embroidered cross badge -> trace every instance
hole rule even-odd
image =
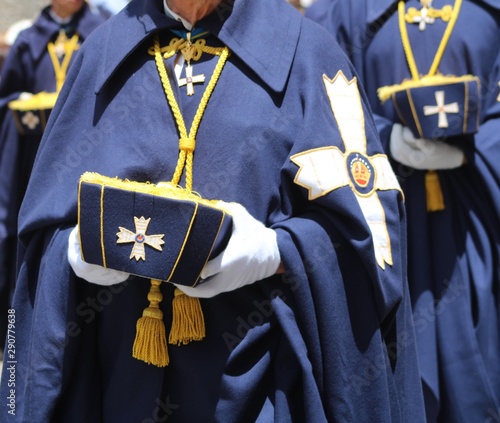
[[[135,233],[123,227],[119,227],[120,232],[116,234],[118,237],[117,244],[126,243],[134,243],[130,257],[130,259],[135,258],[138,262],[140,258],[145,261],[145,249],[144,245],[146,244],[159,251],[163,251],[161,246],[165,243],[163,240],[164,234],[152,235],[146,235],[147,228],[150,222],[151,218],[146,219],[143,217],[140,218],[134,217],[135,227]]]
[[[423,107],[424,115],[427,116],[438,114],[438,128],[447,128],[448,124],[447,113],[459,113],[459,106],[457,102],[454,102],[449,104],[445,104],[445,95],[444,91],[435,91],[436,106],[428,105]]]
[[[367,152],[367,146],[364,125],[364,116],[360,96],[355,77],[350,82],[340,70],[332,80],[323,74],[323,80],[330,102],[331,108],[341,134],[345,151],[336,146],[328,146],[295,154],[291,159],[299,168],[294,182],[309,190],[309,200],[313,200],[343,187],[350,187],[354,193],[359,206],[372,234],[372,240],[376,259],[379,266],[384,270],[386,264],[393,265],[390,239],[386,224],[384,208],[378,197],[378,191],[389,190],[401,190],[386,155],[380,154],[369,156]]]

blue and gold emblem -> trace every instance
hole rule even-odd
[[[371,195],[375,186],[375,170],[368,157],[358,152],[351,152],[346,159],[348,174],[352,184],[351,185],[356,192],[360,195]]]

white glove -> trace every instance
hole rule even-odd
[[[80,244],[78,234],[78,226],[76,226],[71,232],[68,239],[68,261],[77,276],[91,283],[92,283],[104,286],[109,286],[123,282],[131,275],[128,273],[84,262],[81,257]]]
[[[251,216],[241,204],[235,203],[226,203],[221,201],[217,204],[232,216],[233,225],[231,237],[224,251],[206,264],[201,274],[202,279],[211,278],[195,288],[175,285],[186,294],[193,297],[207,298],[212,297],[224,292],[228,292],[271,276],[276,273],[280,264],[280,254],[278,249],[276,232]]]
[[[425,170],[454,169],[461,166],[464,161],[464,152],[457,147],[443,142],[427,139],[419,139],[414,137],[410,129],[399,124],[394,124],[392,129],[390,143],[390,151],[393,158],[399,162],[414,169]]]
[[[21,93],[18,98],[18,100],[28,100],[33,97],[33,94],[28,92],[21,92]]]

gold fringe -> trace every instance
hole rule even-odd
[[[199,298],[191,297],[183,293],[180,289],[176,288],[174,292],[174,298],[172,302],[173,312],[172,325],[169,337],[169,343],[177,345],[186,344],[192,341],[198,341],[204,339],[206,332],[204,318]]]
[[[163,320],[163,313],[159,308],[159,304],[163,298],[160,290],[161,280],[151,279],[151,288],[148,297],[150,304],[143,312],[143,316],[138,320],[136,327],[136,336],[133,347],[133,357],[144,362],[160,367],[166,367],[169,363],[169,359],[167,347],[165,326]]]
[[[39,110],[51,110],[54,106],[57,99],[58,94],[56,93],[41,92],[36,94],[35,94],[26,99],[19,99],[11,101],[8,104],[9,109],[14,110],[22,111]]]
[[[181,200],[192,201],[214,208],[224,210],[217,204],[219,200],[210,200],[202,198],[196,191],[188,190],[170,182],[161,182],[154,184],[147,182],[140,182],[128,180],[123,180],[116,177],[113,178],[93,172],[84,172],[80,178],[80,183],[87,183],[131,191],[158,196],[168,198],[172,198]]]
[[[458,76],[437,74],[432,76],[427,75],[417,80],[409,79],[404,80],[402,83],[388,86],[384,86],[377,89],[377,93],[380,100],[383,103],[389,99],[395,93],[409,89],[424,87],[437,86],[459,83],[465,83],[474,81],[479,84],[480,82],[478,77],[471,75]]]
[[[427,171],[425,177],[425,181],[427,201],[427,211],[432,212],[444,210],[445,208],[444,200],[438,173],[434,171]]]

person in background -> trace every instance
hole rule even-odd
[[[84,0],[52,0],[51,5],[44,8],[32,25],[17,34],[4,63],[0,78],[0,251],[0,340],[2,347],[4,341],[8,310],[12,296],[16,272],[17,228],[17,217],[45,125],[57,95],[63,84],[67,73],[82,43],[93,30],[105,20],[101,17],[93,14]]]
[[[1,70],[6,57],[8,53],[9,49],[13,44],[19,33],[21,31],[30,27],[33,23],[31,19],[22,19],[9,26],[5,32],[0,34],[0,79],[1,77]]]
[[[116,14],[128,4],[129,0],[91,0],[90,3],[92,7],[96,9],[101,14],[106,18],[108,18]]]
[[[491,40],[500,40],[500,2],[493,0],[423,0],[370,2],[366,1],[333,0],[316,5],[327,10],[311,10],[310,18],[318,14],[328,17],[320,22],[336,37],[350,57],[364,85],[385,150],[391,156],[394,169],[405,194],[408,223],[409,283],[428,422],[481,422],[498,420],[500,413],[500,211],[498,200],[500,196],[500,122],[498,110],[498,65],[494,66],[500,46]]]
[[[2,416],[15,409],[8,421],[59,422],[233,422],[276,421],[424,422],[423,405],[407,289],[404,205],[400,189],[381,146],[362,91],[346,56],[328,33],[282,0],[135,0],[101,26],[84,43],[58,99],[42,141],[19,218],[21,253],[13,310],[17,331],[15,359],[24,366],[18,369],[14,405],[0,405]],[[178,229],[191,221],[184,215],[164,227],[158,221],[175,213],[176,208],[159,207],[163,199],[150,193],[171,187],[210,202],[233,219],[227,245],[203,267],[200,284],[188,287],[183,277],[159,279],[154,263],[176,260],[173,243],[187,250],[193,239]],[[9,397],[8,377],[1,382],[0,397]],[[198,254],[192,253],[183,264],[186,273]],[[139,276],[148,267],[152,276]],[[82,183],[83,175],[95,182]]]
[[[289,3],[303,13],[304,13],[305,9],[309,8],[316,0],[287,0],[288,2]]]
[[[330,3],[334,0],[315,0],[307,9],[306,16],[310,19],[323,26],[325,26],[326,20],[328,16],[328,10]]]

